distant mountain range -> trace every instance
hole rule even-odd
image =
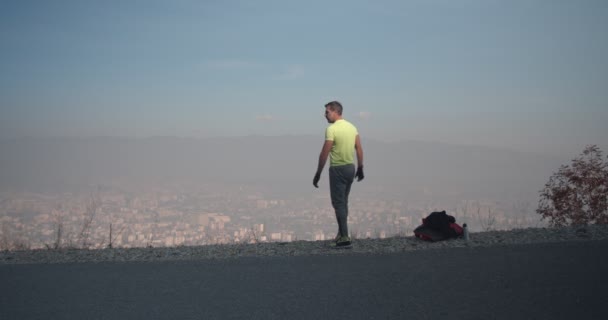
[[[5,190],[62,190],[86,185],[106,183],[119,179],[136,183],[160,183],[167,181],[211,182],[228,184],[257,183],[272,185],[286,192],[310,186],[323,140],[322,136],[250,136],[202,139],[169,137],[137,138],[27,138],[0,140],[0,189]],[[363,139],[366,179],[361,188],[381,188],[385,190],[429,190],[445,194],[454,193],[470,193],[482,195],[496,195],[537,194],[549,177],[562,163],[554,157],[495,148],[463,146],[417,141],[404,141],[391,143]]]

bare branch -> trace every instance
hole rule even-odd
[[[557,172],[553,174],[540,192],[540,198],[538,207],[535,211],[554,226],[600,224],[608,224],[608,161],[602,160],[602,151],[595,145],[588,145],[580,156],[573,159],[571,165],[567,166],[562,165]]]

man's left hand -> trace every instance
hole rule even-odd
[[[313,179],[313,184],[317,189],[318,187],[318,183],[320,179],[321,173],[316,173]]]
[[[357,179],[357,181],[360,181],[364,179],[364,176],[363,167],[361,166],[357,168],[356,175],[355,175]]]

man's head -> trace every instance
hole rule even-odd
[[[342,114],[343,108],[341,104],[337,101],[333,101],[326,104],[325,107],[326,108],[325,115],[326,118],[329,123],[333,123],[338,120],[342,118]]]

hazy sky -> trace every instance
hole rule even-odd
[[[345,105],[345,117],[356,123],[363,137],[394,140],[409,139],[496,146],[527,150],[581,150],[583,145],[593,143],[605,146],[608,134],[608,0],[536,0],[290,1],[81,1],[46,1],[0,0],[0,137],[43,136],[211,136],[324,134],[323,104],[336,98]]]

